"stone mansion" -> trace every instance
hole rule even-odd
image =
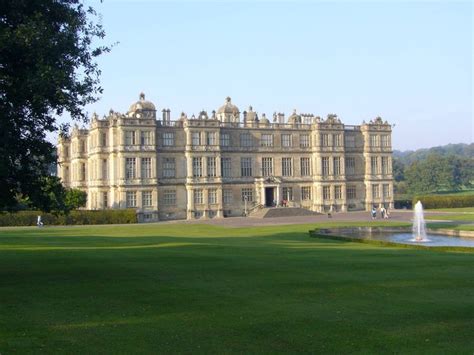
[[[155,105],[141,94],[138,101],[131,106],[125,115],[112,110],[102,120],[94,113],[89,130],[74,127],[70,135],[61,135],[58,144],[58,174],[65,186],[82,189],[88,193],[87,209],[122,208],[135,208],[141,221],[242,216],[264,207],[285,206],[299,207],[317,212],[363,210],[382,205],[393,209],[393,192],[391,126],[378,117],[368,123],[364,122],[359,126],[344,125],[336,115],[328,115],[326,119],[310,114],[293,113],[286,119],[284,113],[274,113],[271,119],[259,114],[251,108],[242,112],[227,98],[223,106],[209,115],[204,111],[189,117],[183,112],[177,120],[171,120],[170,109],[163,109],[161,118],[157,118]]]

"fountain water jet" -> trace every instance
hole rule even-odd
[[[426,226],[424,218],[423,207],[421,201],[418,201],[415,205],[414,209],[413,228],[412,227],[413,235],[413,240],[419,242],[425,242],[429,241],[426,236]]]

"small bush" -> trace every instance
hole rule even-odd
[[[424,196],[416,196],[413,200],[413,205],[419,200],[421,201],[425,209],[450,208],[470,207],[474,207],[474,195],[428,195]]]
[[[48,213],[42,213],[38,211],[20,211],[11,213],[7,212],[0,212],[0,226],[34,226],[37,222],[37,216],[41,215],[44,225],[78,225],[101,224],[123,224],[138,223],[137,218],[136,211],[132,209],[125,209],[121,210],[98,210],[96,211],[80,210],[71,211],[69,215],[60,215],[56,216]]]

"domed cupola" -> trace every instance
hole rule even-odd
[[[219,108],[217,112],[217,118],[223,122],[239,122],[239,116],[240,112],[237,106],[233,105],[231,102],[231,98],[227,96],[225,104]]]
[[[145,95],[142,91],[139,96],[139,100],[131,105],[128,111],[128,117],[143,118],[155,118],[156,116],[156,108],[154,104],[152,102],[145,99]]]
[[[296,113],[296,109],[295,109],[288,119],[288,123],[291,124],[300,124],[302,122],[301,117],[301,116]]]

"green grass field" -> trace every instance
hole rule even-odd
[[[367,244],[309,238],[308,230],[319,226],[303,225],[245,228],[228,228],[204,225],[156,224],[115,226],[20,228],[0,228],[0,353],[88,353],[295,353],[459,353],[472,354],[474,347],[474,253],[460,253],[377,246]]]

